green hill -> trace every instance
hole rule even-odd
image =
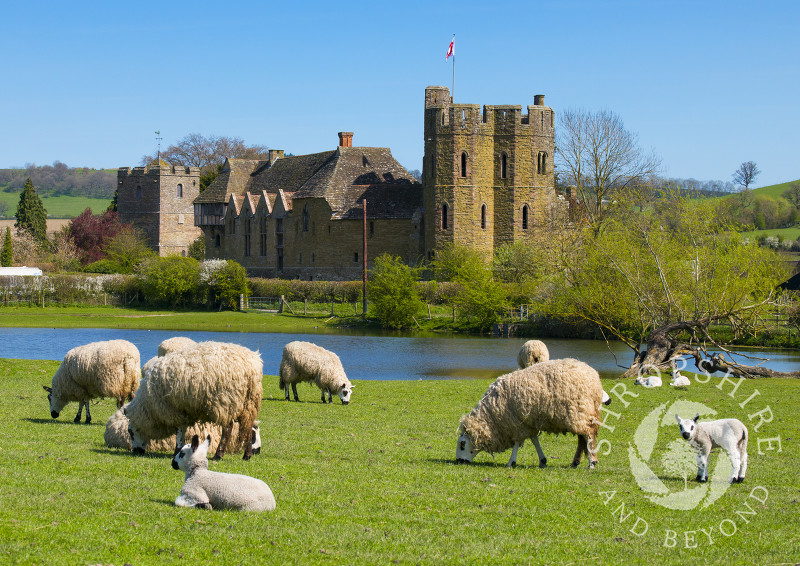
[[[107,209],[111,201],[110,199],[100,198],[94,198],[82,196],[60,196],[56,197],[43,197],[42,201],[49,218],[72,218],[82,213],[87,207],[91,209],[94,214],[100,214]],[[1,218],[9,219],[14,217],[19,201],[19,193],[0,192],[0,207],[4,203],[6,208]]]

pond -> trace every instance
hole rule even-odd
[[[61,360],[68,350],[76,346],[100,340],[124,339],[136,344],[141,354],[142,364],[157,353],[157,346],[164,339],[178,335],[187,336],[197,341],[212,340],[237,343],[261,352],[265,374],[277,375],[283,346],[293,340],[311,341],[338,354],[350,379],[403,380],[465,378],[493,378],[516,369],[516,355],[525,339],[517,338],[453,337],[397,337],[336,334],[303,334],[169,331],[157,330],[14,328],[0,328],[0,358]],[[628,366],[632,358],[632,350],[620,343],[574,339],[545,339],[552,358],[575,357],[596,368],[603,378],[617,377],[625,370],[617,365]],[[779,371],[790,371],[800,366],[800,351],[754,351],[749,354],[770,358],[766,366]]]

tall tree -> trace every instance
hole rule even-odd
[[[15,226],[18,231],[27,230],[31,233],[36,241],[42,243],[46,241],[46,224],[47,214],[41,199],[39,197],[29,177],[26,182],[20,197],[16,213],[16,219]]]
[[[214,136],[206,137],[197,133],[193,133],[186,136],[175,144],[170,146],[161,152],[161,159],[173,164],[199,167],[203,175],[213,171],[224,163],[225,158],[266,159],[268,152],[267,147],[258,145],[249,146],[240,138],[221,136]],[[142,158],[142,165],[147,165],[156,159],[156,155],[147,155]]]
[[[91,209],[87,208],[83,213],[73,219],[70,224],[70,234],[78,249],[81,257],[81,264],[86,265],[106,257],[106,247],[123,228],[116,212],[107,211],[100,215],[93,215]]]
[[[11,228],[7,227],[4,241],[1,254],[0,252],[0,264],[4,267],[11,267],[13,264],[13,243],[11,235],[10,229]]]
[[[614,192],[635,184],[642,184],[659,170],[661,160],[653,153],[646,153],[639,147],[637,136],[626,129],[620,117],[609,111],[592,112],[581,110],[568,110],[560,115],[556,141],[557,166],[559,170],[559,181],[562,185],[574,187],[577,199],[595,233],[600,231]]]
[[[749,161],[741,164],[737,170],[732,175],[733,180],[736,184],[744,186],[745,190],[748,190],[750,185],[754,182],[756,177],[761,173],[755,162]]]
[[[375,259],[374,268],[370,271],[369,284],[369,295],[374,314],[381,322],[384,327],[401,328],[412,326],[416,314],[421,311],[424,306],[416,288],[416,282],[421,270],[407,266],[401,258],[385,253]]]
[[[789,184],[789,188],[783,192],[782,196],[796,208],[800,208],[800,180],[794,181]]]

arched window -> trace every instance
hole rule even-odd
[[[500,162],[500,177],[504,179],[507,178],[507,155],[504,151],[501,155]]]
[[[309,215],[307,205],[305,205],[303,209],[302,216],[302,228],[305,233],[309,230]]]
[[[538,174],[547,174],[547,153],[542,151],[538,152],[537,171]]]
[[[182,198],[183,196],[183,188],[182,184],[179,183],[177,186],[177,198]]]
[[[135,190],[135,197],[137,200],[141,200],[142,198],[142,190],[141,186],[137,186]]]
[[[528,229],[529,221],[529,208],[527,204],[523,206],[522,213],[522,229]]]
[[[220,247],[221,243],[221,238],[220,234],[216,234],[215,239],[215,247]]]
[[[464,178],[467,177],[467,156],[466,152],[462,152],[461,157],[461,163],[460,176]]]
[[[441,213],[442,211],[441,218],[441,227],[444,231],[448,229],[448,206],[445,202],[442,206]]]
[[[480,223],[481,229],[486,229],[486,212],[487,208],[485,204],[483,204],[481,208],[481,214]]]

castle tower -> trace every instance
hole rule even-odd
[[[190,244],[203,233],[200,228],[195,227],[193,201],[199,194],[199,168],[195,167],[172,166],[160,167],[151,166],[134,168],[122,167],[118,169],[117,208],[121,222],[131,224],[138,229],[146,236],[148,243],[160,256],[173,255],[187,255]]]
[[[554,143],[554,114],[551,108],[544,106],[544,95],[537,95],[524,115],[519,105],[484,106],[452,103],[448,87],[430,86],[425,89],[423,184],[425,219],[425,249],[429,259],[442,244],[455,243],[485,252],[490,258],[497,246],[508,243],[531,240],[537,229],[541,227],[555,198],[553,167]]]

